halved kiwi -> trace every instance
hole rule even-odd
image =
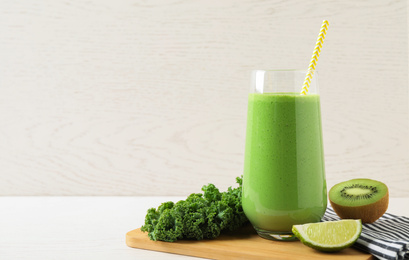
[[[389,197],[388,187],[383,183],[375,180],[367,179],[353,179],[334,185],[329,192],[329,200],[335,212],[343,219],[361,219],[363,223],[372,223],[381,217],[386,211],[388,207]]]

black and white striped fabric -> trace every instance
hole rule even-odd
[[[409,217],[397,216],[386,212],[380,219],[371,224],[363,224],[361,235],[353,247],[360,250],[371,254],[379,259],[394,259],[398,260],[405,259],[409,259]],[[322,221],[335,221],[340,219],[336,214],[330,205],[326,211]]]

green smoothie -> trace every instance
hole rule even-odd
[[[244,211],[252,224],[258,229],[269,231],[290,232],[293,225],[320,221],[325,211],[327,203],[323,150],[319,95],[314,94],[304,95],[297,93],[249,93],[247,122],[242,202]]]

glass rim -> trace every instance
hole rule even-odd
[[[271,72],[305,72],[305,73],[309,71],[313,71],[316,72],[319,70],[302,69],[256,69],[252,71],[254,72],[258,71]]]

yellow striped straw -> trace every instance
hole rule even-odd
[[[321,49],[329,24],[327,20],[324,20],[321,27],[312,57],[309,66],[308,71],[305,78],[302,89],[300,94],[305,95],[308,93],[308,92],[312,77],[314,73],[316,65]]]

